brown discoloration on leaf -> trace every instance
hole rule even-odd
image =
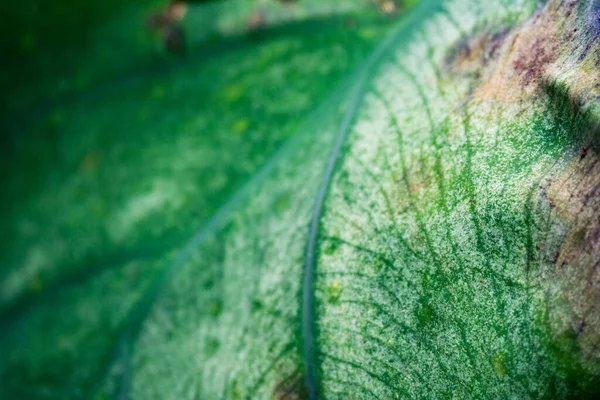
[[[483,81],[484,83],[476,90],[475,98],[482,100],[497,100],[505,102],[511,102],[532,96],[539,93],[545,72],[550,64],[556,61],[558,57],[557,30],[557,23],[558,17],[554,11],[546,9],[531,18],[508,36],[499,52],[498,62],[490,66]]]
[[[308,390],[307,392],[304,376],[300,372],[296,371],[279,382],[275,388],[272,396],[272,400],[304,400],[308,399]]]
[[[452,54],[449,60],[449,66],[451,71],[457,73],[474,72],[486,66],[498,55],[498,51],[501,47],[510,29],[506,27],[496,31],[485,30],[474,35],[465,38],[459,42],[457,46],[453,49]]]
[[[597,102],[600,95],[600,76],[597,72],[600,58],[600,47],[597,35],[590,31],[586,17],[590,10],[578,10],[574,2],[554,0],[549,2],[531,17],[522,23],[509,29],[505,27],[494,31],[484,29],[462,40],[455,48],[449,62],[449,71],[453,73],[468,74],[475,78],[473,96],[476,101],[500,101],[506,103],[516,102],[536,97],[548,86],[565,79],[572,79],[568,83],[573,95]]]
[[[556,301],[549,305],[553,308],[551,325],[556,334],[576,337],[577,344],[587,362],[600,363],[600,161],[598,153],[589,149],[586,158],[575,157],[563,173],[551,181],[547,189],[548,198],[561,221],[566,222],[568,229],[559,251],[555,258],[552,282],[554,286],[551,290]]]
[[[538,37],[526,54],[520,54],[513,64],[513,70],[518,74],[521,79],[522,84],[526,87],[540,80],[545,69],[548,65],[556,59],[556,45],[553,40],[543,37]]]

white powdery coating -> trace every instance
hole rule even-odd
[[[337,398],[350,391],[353,398],[463,398],[468,397],[521,398],[546,391],[554,369],[544,354],[538,351],[544,338],[537,336],[533,312],[543,302],[541,289],[527,290],[530,281],[525,268],[527,253],[525,238],[527,196],[550,171],[556,171],[563,163],[554,153],[535,148],[524,154],[525,143],[535,143],[543,127],[552,128],[553,122],[546,120],[533,122],[543,105],[506,107],[501,115],[493,106],[482,103],[471,109],[461,101],[469,95],[469,85],[457,78],[450,81],[444,71],[447,53],[460,37],[483,21],[529,15],[531,2],[503,7],[470,1],[454,1],[422,26],[402,49],[381,66],[364,101],[348,141],[348,150],[337,173],[326,206],[329,211],[323,223],[325,249],[337,244],[319,259],[318,313],[322,355],[322,372],[326,397]],[[348,386],[354,384],[365,390],[353,392]],[[509,228],[503,218],[514,218]]]

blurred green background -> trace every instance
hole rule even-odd
[[[95,271],[94,261],[119,254],[172,246],[204,222],[223,204],[298,130],[299,125],[345,81],[395,22],[367,0],[303,0],[292,6],[284,6],[273,0],[225,0],[191,7],[182,25],[187,37],[187,53],[177,56],[165,50],[164,36],[148,29],[147,18],[167,4],[156,0],[105,1],[27,0],[17,4],[3,4],[2,49],[6,56],[2,76],[2,137],[0,163],[0,239],[5,247],[0,254],[0,309],[16,309],[47,291],[38,288],[60,287],[72,271]],[[123,213],[129,202],[156,192],[173,197],[168,204],[126,217]],[[259,31],[250,29],[249,22],[258,10],[266,22]]]
[[[178,56],[166,51],[162,34],[148,30],[147,18],[167,2],[153,0],[105,1],[28,0],[17,3],[3,3],[2,48],[3,52],[0,177],[0,307],[0,398],[77,398],[78,391],[95,386],[112,362],[112,349],[130,325],[156,277],[169,268],[169,252],[179,248],[260,171],[333,94],[343,94],[342,86],[396,22],[367,0],[303,0],[287,8],[274,0],[226,0],[191,7],[181,27],[186,31],[188,52]],[[258,11],[265,22],[259,32],[249,28],[251,18]],[[60,346],[67,336],[75,342],[76,353]],[[134,265],[135,273],[122,266]],[[92,324],[86,316],[98,317]],[[80,304],[82,313],[73,312]]]

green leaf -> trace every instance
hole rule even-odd
[[[600,286],[599,102],[600,6],[597,2],[425,0],[391,24],[353,2],[334,5],[325,17],[314,18],[314,1],[300,7],[297,17],[259,37],[227,36],[197,47],[217,54],[165,61],[169,68],[118,83],[76,90],[72,100],[53,101],[52,110],[24,124],[17,114],[6,124],[13,132],[25,131],[32,139],[18,143],[3,185],[2,238],[5,245],[0,273],[0,393],[2,398],[252,399],[257,398],[594,398],[600,390]],[[36,87],[24,87],[14,109],[25,115],[36,101]],[[242,18],[245,12],[222,9],[223,18]],[[53,98],[58,88],[40,89],[40,98]],[[142,61],[134,57],[122,61],[136,67]]]

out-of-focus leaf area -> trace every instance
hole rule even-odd
[[[2,4],[2,114],[0,300],[2,347],[0,354],[0,397],[8,399],[50,399],[101,398],[127,391],[110,376],[121,376],[122,344],[134,342],[153,296],[187,242],[213,219],[262,170],[319,105],[337,91],[396,20],[369,1],[303,1],[286,5],[275,1],[236,1],[190,2],[186,15],[177,25],[185,35],[185,52],[176,54],[168,49],[164,31],[148,28],[151,15],[165,10],[169,2],[149,0],[109,1],[27,0]],[[199,398],[215,398],[215,390],[223,381],[208,389],[192,388],[200,379],[177,388],[161,383],[161,391],[142,398],[164,398],[172,388],[171,398],[182,398],[183,393],[198,393]],[[220,313],[221,301],[209,301],[198,315]],[[262,390],[256,376],[238,389],[245,396],[252,384]],[[218,337],[210,337],[208,345],[218,348]],[[238,368],[238,362],[221,360],[231,367]],[[264,331],[265,338],[279,334]]]
[[[39,230],[54,230],[53,237],[73,240],[69,226],[78,228],[78,245],[64,247],[64,257],[104,255],[106,250],[152,238],[162,239],[167,233],[176,243],[178,234],[188,234],[189,225],[165,215],[158,224],[145,214],[160,204],[163,211],[186,210],[188,201],[196,204],[185,218],[190,224],[203,222],[282,145],[311,111],[337,88],[343,79],[362,61],[373,44],[394,22],[367,2],[355,1],[323,2],[307,1],[285,6],[273,1],[216,1],[205,4],[191,4],[185,19],[179,24],[186,37],[186,54],[173,54],[166,47],[165,33],[148,29],[148,19],[156,12],[164,9],[168,2],[145,1],[115,2],[28,2],[10,7],[6,36],[11,55],[6,62],[3,129],[3,218],[39,218]],[[130,211],[137,215],[135,225],[108,217],[135,193],[147,197],[147,210],[132,204]],[[2,224],[7,253],[28,236],[17,233],[19,222]],[[81,209],[76,217],[61,213],[67,203]],[[153,199],[152,190],[170,198]],[[146,224],[143,229],[131,229],[138,224]],[[20,253],[30,242],[13,256],[20,260]],[[43,245],[58,251],[49,241]],[[31,237],[37,237],[37,227]]]

